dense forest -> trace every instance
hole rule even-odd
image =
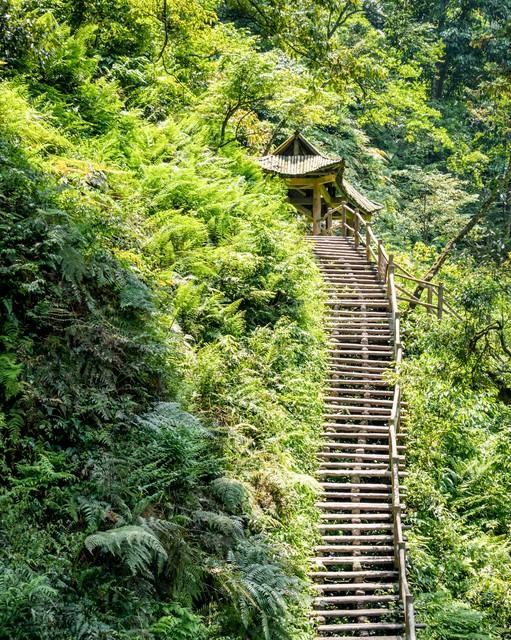
[[[0,496],[0,638],[7,640],[274,640],[314,638],[307,574],[316,518],[314,469],[322,414],[321,391],[326,357],[321,280],[305,238],[305,225],[287,201],[284,183],[264,175],[254,160],[299,129],[325,151],[345,157],[349,179],[383,207],[374,228],[408,271],[423,277],[433,266],[458,314],[439,321],[417,309],[404,313],[405,360],[401,376],[407,407],[408,448],[406,477],[410,578],[422,640],[510,640],[511,626],[511,1],[499,0],[0,0],[0,461],[3,481]]]

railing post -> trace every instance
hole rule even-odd
[[[414,613],[413,600],[412,595],[408,593],[405,598],[404,606],[405,610],[406,636],[406,640],[416,640],[415,625],[415,617]]]
[[[427,303],[432,306],[428,307],[427,308],[427,312],[430,313],[432,312],[433,300],[433,287],[430,285],[428,285],[427,292]]]
[[[441,282],[438,286],[438,290],[437,294],[438,300],[438,309],[437,307],[438,318],[441,319],[443,314],[443,299],[444,287],[442,283]]]
[[[359,231],[360,225],[358,216],[356,211],[355,210],[354,223],[354,239],[355,249],[359,249],[360,239],[360,235]]]
[[[391,255],[390,253],[389,258],[387,270],[387,292],[389,299],[391,296],[390,279],[391,273],[393,276],[394,270],[394,261],[392,253]]]
[[[370,227],[369,223],[366,223],[365,228],[365,234],[366,254],[366,258],[368,262],[371,262],[371,258],[370,239]]]
[[[313,188],[313,198],[312,221],[312,235],[316,236],[321,235],[321,193],[320,186],[316,183]]]
[[[332,215],[333,215],[330,209],[329,209],[326,214],[325,219],[325,227],[326,235],[330,235],[332,228]]]
[[[342,235],[345,236],[347,235],[347,231],[346,226],[347,222],[346,217],[346,210],[344,206],[342,207],[341,218],[341,223]]]
[[[381,242],[382,241],[378,240],[377,245],[377,268],[379,276],[379,279],[382,280],[382,258],[383,256],[382,251]]]

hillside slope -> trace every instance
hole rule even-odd
[[[407,363],[403,371],[410,435],[408,494],[413,585],[419,618],[428,623],[423,640],[508,638],[511,624],[509,427],[511,312],[509,253],[511,246],[509,163],[509,47],[511,8],[508,2],[372,2],[209,0],[0,0],[0,431],[4,484],[1,496],[0,638],[57,640],[150,638],[235,640],[313,637],[305,577],[316,517],[313,475],[321,421],[320,393],[325,364],[321,283],[300,222],[287,203],[283,184],[263,176],[252,159],[300,128],[326,151],[346,157],[349,180],[386,206],[375,226],[409,271],[421,276],[490,194],[491,203],[472,233],[452,251],[440,274],[462,319],[436,323],[416,312],[405,320]]]

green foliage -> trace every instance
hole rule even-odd
[[[422,242],[428,245],[443,244],[459,230],[467,222],[463,212],[472,203],[477,201],[478,195],[467,193],[466,186],[458,178],[448,173],[443,173],[435,170],[423,171],[419,166],[411,166],[394,172],[393,177],[399,181],[406,193],[406,197],[402,203],[398,203],[392,222],[392,228],[399,231],[412,246],[417,242]]]
[[[425,592],[418,602],[419,614],[429,625],[425,638],[505,638],[511,620],[508,602],[510,590],[508,523],[509,519],[509,455],[511,444],[509,437],[509,351],[506,346],[509,334],[509,310],[508,279],[498,283],[488,274],[469,275],[473,264],[465,265],[467,276],[459,266],[456,275],[460,286],[459,299],[466,308],[464,321],[448,320],[434,328],[428,327],[425,321],[415,321],[407,326],[409,356],[403,373],[410,409],[408,420],[410,431],[410,475],[407,481],[409,506],[412,510],[412,530],[410,537],[413,562],[412,578],[419,589]]]
[[[108,9],[100,3],[85,3],[82,15],[64,3],[38,11],[19,3],[12,15],[34,45],[24,59],[20,53],[9,59],[6,72],[17,81],[1,85],[0,109],[9,116],[0,123],[1,255],[0,378],[2,469],[6,482],[2,498],[2,582],[0,586],[1,637],[53,640],[153,637],[273,639],[303,632],[307,611],[299,599],[306,562],[306,537],[311,535],[314,492],[304,490],[295,477],[312,470],[316,431],[320,418],[319,392],[322,346],[319,311],[314,306],[317,273],[285,203],[282,187],[268,182],[238,148],[221,157],[206,146],[211,130],[193,123],[152,124],[135,113],[122,112],[125,100],[140,100],[139,88],[120,91],[120,78],[105,74],[107,25],[95,23],[90,17]],[[280,507],[274,510],[271,484],[261,485],[252,463],[261,452],[280,476]],[[244,376],[251,391],[252,409],[238,396],[233,404],[227,396]],[[243,445],[248,457],[240,461],[236,447],[247,427],[254,438]],[[280,425],[292,425],[279,444],[270,437]],[[273,394],[272,369],[282,377],[279,394]],[[43,49],[48,54],[41,68],[34,61]],[[179,407],[183,404],[202,417],[200,421]],[[259,382],[256,370],[267,370]]]
[[[205,640],[208,636],[206,627],[198,616],[193,614],[188,610],[176,604],[165,607],[165,615],[152,625],[151,630],[156,638],[160,638],[164,640]]]
[[[97,550],[114,555],[127,565],[134,576],[138,573],[150,575],[150,566],[155,563],[160,571],[168,557],[165,550],[156,536],[150,531],[141,526],[124,526],[104,532],[97,533],[86,538],[85,543],[86,549],[92,553]]]
[[[422,636],[434,640],[504,638],[510,625],[509,518],[510,291],[508,254],[511,248],[509,185],[501,180],[509,159],[509,3],[416,2],[188,0],[0,0],[0,463],[4,482],[1,503],[0,637],[19,640],[127,640],[134,637],[224,640],[308,639],[314,636],[304,599],[307,559],[314,544],[315,457],[321,414],[320,389],[324,368],[320,282],[281,182],[265,178],[249,154],[262,155],[297,127],[347,161],[347,174],[366,193],[387,205],[377,224],[417,276],[430,265],[439,250],[495,187],[496,201],[442,272],[464,322],[429,323],[419,312],[406,321],[407,362],[403,374],[409,400],[412,575],[420,616],[430,625]]]

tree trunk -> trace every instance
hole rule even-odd
[[[470,219],[467,223],[446,245],[436,261],[428,271],[421,279],[429,283],[441,269],[453,247],[469,234],[470,232],[481,219],[485,217],[498,195],[501,184],[507,185],[511,179],[511,156],[508,163],[502,182],[497,182],[477,211]],[[419,284],[413,292],[414,297],[419,299],[426,286]],[[416,305],[412,301],[408,307],[413,309]]]
[[[449,62],[448,57],[449,53],[446,47],[444,59],[437,64],[437,77],[433,79],[432,86],[432,96],[437,99],[441,98],[443,93],[445,81],[446,80],[449,66]],[[441,0],[439,8],[439,15],[437,27],[437,36],[443,40],[443,31],[445,27],[447,16],[447,10],[448,0]]]

